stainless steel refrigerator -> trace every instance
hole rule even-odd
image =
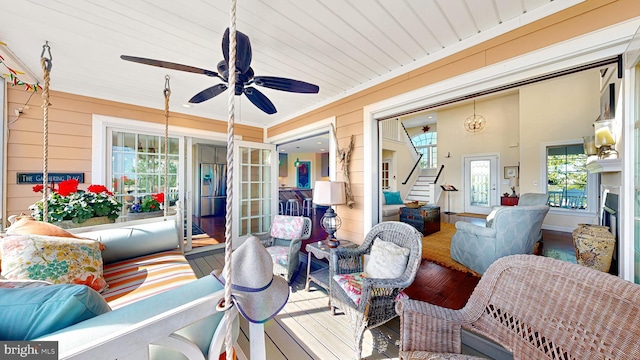
[[[200,202],[200,216],[225,216],[226,198],[226,172],[227,168],[226,164],[220,164],[202,163],[200,166],[200,193],[201,197]]]

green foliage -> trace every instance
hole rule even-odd
[[[95,193],[87,191],[79,190],[66,196],[55,193],[49,194],[48,201],[48,222],[53,223],[63,220],[71,220],[75,223],[82,223],[91,217],[107,216],[111,219],[116,219],[119,215],[122,205],[114,196],[106,192]],[[43,202],[41,200],[28,207],[32,211],[32,215],[36,220],[43,221]]]

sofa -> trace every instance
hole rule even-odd
[[[382,207],[381,209],[382,221],[399,221],[400,213],[400,208],[404,207],[405,205],[402,199],[399,191],[397,192],[383,191],[382,195]]]
[[[451,258],[482,275],[490,265],[499,258],[509,255],[520,254],[533,254],[535,245],[541,230],[542,223],[549,210],[549,206],[545,205],[536,206],[518,206],[504,207],[497,209],[492,223],[486,227],[476,225],[471,223],[458,221],[455,225],[456,231],[452,238],[450,252]]]
[[[474,355],[496,359],[637,359],[640,353],[640,286],[594,269],[550,258],[532,255],[515,255],[502,258],[491,265],[474,290],[466,305],[462,309],[454,310],[411,299],[400,299],[396,304],[396,310],[400,317],[400,359],[477,359],[459,354]]]
[[[217,359],[220,352],[224,351],[223,342],[226,326],[219,326],[224,314],[215,310],[215,305],[223,296],[223,286],[212,276],[206,276],[198,280],[180,248],[182,227],[173,219],[159,220],[126,223],[123,228],[116,225],[98,226],[96,231],[75,233],[76,236],[99,241],[105,248],[101,251],[104,277],[107,285],[101,294],[110,309],[102,310],[86,319],[51,333],[24,340],[58,341],[60,359],[114,359],[205,359],[208,355]],[[96,292],[81,285],[49,285],[45,287],[78,287],[90,292],[89,297]],[[233,324],[236,336],[238,332],[237,317]],[[39,237],[28,235],[31,241]]]

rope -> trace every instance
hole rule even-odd
[[[233,174],[234,170],[233,166],[234,144],[235,98],[236,72],[236,12],[237,0],[231,0],[229,36],[229,57],[228,72],[229,70],[228,83],[229,92],[228,101],[228,121],[227,154],[227,196],[225,222],[226,226],[225,235],[225,265],[223,270],[225,282],[224,294],[225,304],[230,307],[231,301],[231,295],[232,273],[231,269],[232,259],[232,210],[233,188]],[[226,360],[233,360],[233,341],[232,312],[226,310],[225,314],[227,326],[225,339],[226,345]]]
[[[169,101],[171,93],[169,81],[170,79],[169,75],[166,75],[165,78],[164,99],[165,107],[165,131],[164,154],[165,158],[164,175],[165,190],[164,203],[164,217],[168,216],[169,190],[168,173],[169,163],[168,152],[168,148],[169,114]]]
[[[50,96],[49,92],[50,82],[50,72],[52,65],[52,58],[48,41],[46,41],[41,54],[41,65],[43,73],[44,85],[42,96],[43,100],[43,167],[43,201],[43,206],[42,221],[48,222],[48,199],[49,195],[48,178],[48,107],[51,105],[49,101]],[[45,57],[45,52],[48,52],[48,58]]]

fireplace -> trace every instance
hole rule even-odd
[[[613,256],[609,273],[613,275],[618,275],[619,258],[618,254],[620,253],[619,228],[619,195],[608,192],[604,193],[605,198],[602,210],[601,225],[608,226],[615,239],[615,244]]]

